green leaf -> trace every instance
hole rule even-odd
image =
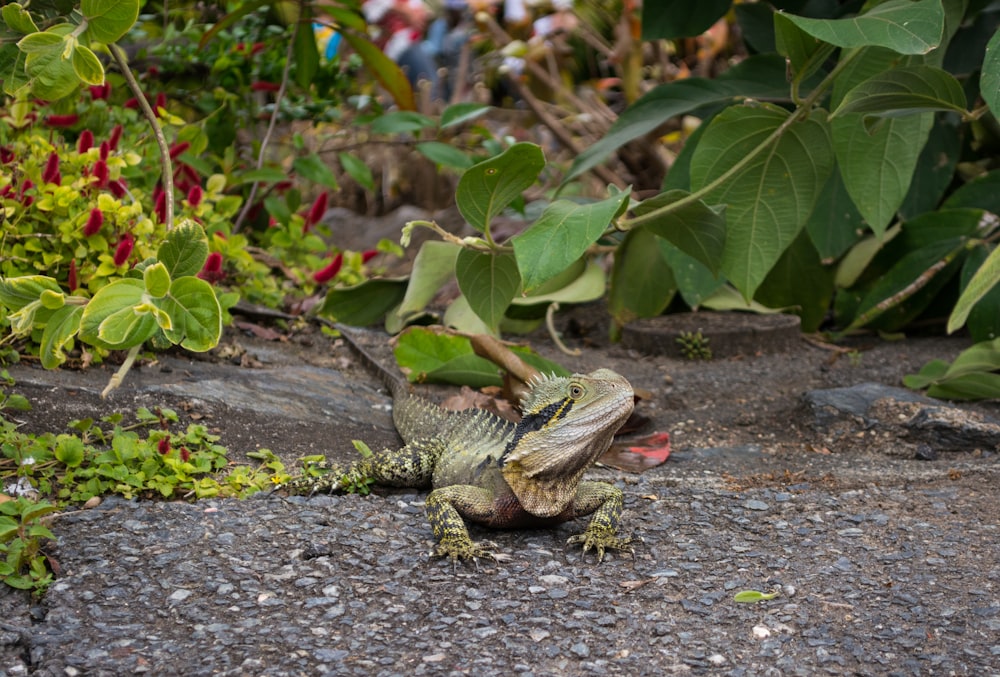
[[[983,98],[995,116],[1000,114],[1000,31],[994,33],[986,48],[986,53],[982,65],[980,80],[980,91]]]
[[[157,252],[157,259],[165,266],[169,278],[175,279],[186,276],[192,276],[201,271],[207,259],[209,249],[206,235],[202,227],[196,221],[185,219],[179,222],[167,235]]]
[[[649,230],[672,244],[686,254],[696,259],[716,275],[720,268],[725,247],[726,229],[725,206],[713,208],[698,200],[677,209],[669,211],[651,221],[643,223],[642,227]],[[689,192],[682,190],[670,190],[640,203],[634,211],[637,216],[643,216],[663,207],[673,204],[689,196]]]
[[[102,65],[94,52],[86,46],[77,44],[72,51],[72,66],[77,77],[86,84],[91,85],[103,85],[105,73]]]
[[[98,42],[107,43],[116,42],[130,30],[137,20],[140,4],[140,0],[81,0],[80,10],[87,21],[87,30],[91,39]]]
[[[127,278],[114,281],[99,290],[85,307],[80,322],[80,339],[87,343],[110,350],[128,349],[147,340],[159,329],[154,317],[148,313],[136,313],[136,307],[143,303],[145,287],[142,281]]]
[[[662,254],[669,266],[678,289],[685,303],[693,309],[697,309],[703,302],[725,284],[725,279],[720,275],[715,275],[696,259],[683,252],[667,240],[659,238],[658,244]]]
[[[972,308],[966,321],[966,326],[970,335],[974,341],[986,341],[1000,337],[1000,315],[997,311],[1000,306],[1000,284],[995,284]],[[971,247],[968,251],[960,273],[960,290],[964,290],[972,278],[986,262],[993,248],[985,242],[980,242]]]
[[[787,14],[776,12],[773,19],[775,34],[775,48],[779,53],[787,58],[793,74],[799,81],[817,71],[822,66],[824,61],[830,54],[833,48],[828,44],[805,32],[794,23]]]
[[[310,153],[309,155],[296,158],[293,162],[293,169],[301,177],[324,186],[333,190],[338,190],[339,186],[334,174],[321,158],[315,153]]]
[[[398,364],[411,382],[421,382],[436,380],[479,387],[502,384],[495,364],[475,354],[467,337],[433,331],[418,327],[411,327],[397,336],[394,354]]]
[[[412,270],[403,300],[396,312],[402,319],[422,311],[444,284],[455,275],[455,264],[460,248],[454,244],[429,239],[423,243],[414,260]]]
[[[734,595],[734,601],[740,603],[755,603],[773,599],[777,597],[779,593],[778,592],[766,593],[754,590],[745,590],[739,592]]]
[[[211,284],[197,277],[186,276],[174,280],[170,285],[168,296],[156,300],[155,304],[171,318],[170,329],[164,329],[164,333],[168,340],[194,352],[204,352],[216,346],[222,333],[222,311]]]
[[[604,232],[627,204],[631,189],[613,194],[600,202],[581,204],[567,200],[557,200],[546,207],[539,219],[526,230],[511,240],[524,291],[529,292],[560,273],[581,257],[587,250]]]
[[[435,127],[435,123],[432,118],[412,111],[395,111],[381,115],[373,121],[371,127],[371,133],[379,135],[391,135],[417,132],[423,129]]]
[[[375,182],[370,168],[361,160],[355,156],[345,152],[342,152],[337,155],[341,165],[347,174],[366,190],[375,191]]]
[[[146,291],[152,298],[161,298],[170,292],[171,282],[171,278],[166,266],[161,262],[157,262],[143,269],[143,278]]]
[[[406,289],[406,279],[372,279],[353,287],[330,289],[319,311],[323,315],[349,325],[366,326],[376,323],[391,309],[398,305],[404,296]]]
[[[51,101],[61,99],[77,91],[80,85],[80,80],[73,67],[71,60],[64,57],[64,53],[71,40],[67,35],[72,29],[68,24],[60,24],[42,33],[37,33],[26,36],[18,44],[22,51],[28,51],[24,63],[29,85],[33,94],[40,98]],[[52,36],[40,41],[28,41],[36,36]],[[26,44],[32,45],[31,51],[23,49]],[[39,48],[34,50],[35,42]]]
[[[522,296],[516,296],[511,302],[511,306],[524,308],[541,305],[547,306],[552,303],[568,304],[575,303],[584,303],[598,300],[603,296],[606,289],[606,275],[602,267],[593,261],[589,261],[584,264],[582,272],[575,276],[566,284],[551,289],[549,283],[537,289],[535,293]]]
[[[933,210],[939,203],[955,177],[955,168],[963,146],[964,127],[960,128],[953,116],[941,115],[936,117],[927,141],[920,155],[906,196],[898,211],[903,219],[911,219],[920,214]]]
[[[1000,374],[992,373],[969,373],[931,386],[927,392],[928,396],[941,399],[964,400],[971,400],[1000,399]]]
[[[30,15],[21,4],[15,2],[4,5],[0,11],[3,20],[9,28],[15,32],[26,34],[37,33],[39,30]]]
[[[726,205],[726,238],[722,269],[726,276],[748,300],[784,251],[803,228],[834,164],[829,128],[821,111],[816,111],[807,120],[794,123],[737,174],[705,196],[706,203]],[[692,189],[697,190],[712,183],[757,147],[766,142],[786,120],[788,115],[785,111],[768,107],[738,107],[725,110],[714,119],[695,152],[691,167]]]
[[[84,307],[79,305],[67,305],[54,312],[47,321],[40,340],[39,353],[42,365],[46,369],[55,369],[64,362],[66,358],[63,350],[77,333],[79,329]]]
[[[361,58],[369,70],[392,97],[396,104],[403,110],[412,111],[416,109],[416,104],[412,88],[406,76],[397,64],[387,57],[381,49],[364,36],[349,30],[341,30],[340,35]]]
[[[862,123],[863,114],[852,114],[839,117],[832,122],[834,147],[844,184],[856,206],[875,234],[881,237],[906,196],[919,157],[933,124],[933,113],[925,113],[903,118],[889,119],[871,134]]]
[[[924,389],[943,378],[949,367],[949,363],[943,360],[938,359],[934,359],[924,365],[918,374],[911,374],[904,376],[903,382],[906,387],[913,389]]]
[[[807,233],[803,231],[783,254],[759,287],[754,298],[765,306],[776,308],[793,308],[793,312],[801,317],[801,328],[803,332],[816,332],[825,318],[834,292],[834,272],[831,267],[822,265],[820,258]]]
[[[942,205],[942,208],[950,208],[971,207],[983,209],[996,214],[1000,214],[1000,170],[993,170],[977,177],[964,184],[948,197]]]
[[[788,14],[782,15],[811,36],[840,47],[850,48],[874,45],[888,48],[903,54],[926,54],[940,44],[944,28],[944,12],[940,0],[888,0],[857,16],[850,18],[828,20],[807,18]]]
[[[293,47],[294,72],[295,82],[302,88],[308,91],[319,69],[320,58],[315,35],[308,15],[311,11],[308,4],[303,4],[302,8],[306,11],[307,16],[303,18],[302,28],[295,33],[295,39]]]
[[[952,333],[962,326],[966,321],[972,308],[1000,282],[1000,247],[994,247],[992,251],[969,281],[954,307],[948,320],[947,327],[947,332]]]
[[[639,228],[628,232],[616,252],[612,271],[608,302],[608,308],[616,326],[620,327],[637,318],[653,317],[663,312],[677,291],[671,271],[662,254],[655,235],[650,230]]]
[[[948,111],[964,113],[967,103],[965,93],[957,80],[944,70],[924,65],[915,65],[892,69],[865,80],[847,93],[836,110],[831,115],[831,119],[844,114],[863,113],[880,117],[897,117],[925,111]]]
[[[537,145],[529,143],[516,143],[498,156],[476,164],[464,172],[459,181],[456,192],[456,203],[463,216],[470,225],[480,232],[488,232],[490,222],[529,187],[534,184],[545,164],[543,153]]]
[[[952,363],[944,375],[945,379],[976,372],[990,372],[1000,370],[1000,337],[994,340],[977,343],[963,351]]]
[[[493,106],[472,102],[459,102],[449,106],[441,113],[440,124],[440,128],[443,129],[459,125],[482,116],[491,110]]]
[[[59,439],[54,449],[54,455],[57,460],[70,468],[78,467],[83,461],[85,448],[82,440],[78,437],[74,435],[60,435]]]
[[[466,170],[474,165],[475,161],[470,154],[451,145],[434,141],[417,143],[416,150],[436,164],[442,166],[460,170]]]
[[[749,98],[756,99],[787,99],[789,95],[785,59],[772,54],[751,56],[714,79],[691,78],[660,85],[649,91],[625,110],[611,126],[605,136],[578,155],[563,181],[563,185],[600,163],[610,154],[628,142],[650,133],[672,117],[688,113],[704,106]]]
[[[19,310],[30,303],[38,301],[43,293],[47,291],[61,294],[61,290],[57,281],[51,277],[36,275],[0,278],[0,304],[13,311]]]
[[[822,261],[831,261],[839,258],[853,245],[859,240],[866,226],[864,220],[847,191],[839,171],[833,169],[806,224],[806,229]]]
[[[282,169],[265,167],[260,169],[254,169],[240,172],[236,174],[233,181],[233,185],[238,185],[255,182],[270,183],[279,183],[288,179],[287,174]]]
[[[703,0],[693,3],[688,0],[659,0],[654,2],[646,2],[642,4],[642,15],[641,19],[642,31],[641,39],[645,41],[663,39],[671,39],[697,36],[704,32],[728,12],[732,0]]]
[[[45,290],[41,292],[39,300],[43,308],[50,310],[57,310],[65,305],[65,294],[60,291]]]
[[[65,36],[55,32],[47,31],[45,32],[33,32],[17,42],[17,45],[20,51],[28,55],[49,53],[55,50],[61,53],[64,49],[65,40]]]
[[[521,279],[514,255],[482,253],[463,248],[459,253],[456,262],[455,271],[459,286],[463,294],[467,298],[472,309],[494,333],[511,301],[521,288]]]

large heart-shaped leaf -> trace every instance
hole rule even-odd
[[[522,192],[534,183],[545,164],[544,155],[537,145],[529,143],[517,143],[498,156],[479,163],[466,170],[460,178],[456,192],[456,203],[465,220],[479,232],[487,232],[493,218],[520,196]]]

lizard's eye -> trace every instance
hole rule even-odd
[[[576,400],[580,399],[584,394],[584,389],[582,385],[576,384],[571,384],[569,388],[568,394],[571,399]]]

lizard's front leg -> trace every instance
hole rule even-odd
[[[493,496],[489,490],[470,485],[452,485],[439,488],[431,492],[426,501],[427,516],[438,543],[434,554],[441,557],[448,556],[454,561],[461,559],[473,559],[481,557],[495,559],[493,553],[484,547],[472,541],[462,516],[476,521],[487,522],[493,513]]]
[[[580,483],[573,503],[574,515],[578,517],[594,513],[585,533],[570,537],[567,542],[571,544],[582,544],[584,554],[592,548],[597,550],[598,562],[602,561],[606,549],[633,552],[630,546],[631,538],[619,538],[617,532],[620,523],[623,506],[623,493],[615,487],[603,482],[585,481]]]

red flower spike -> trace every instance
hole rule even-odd
[[[99,160],[94,164],[93,171],[93,175],[97,182],[98,188],[103,188],[107,186],[109,177],[109,173],[107,165],[104,160]]]
[[[42,174],[43,180],[47,183],[61,183],[61,175],[59,169],[59,154],[53,151],[48,157],[45,168]]]
[[[158,67],[154,65],[155,66],[150,66],[147,70],[147,75],[154,78],[158,76],[160,71],[159,71]]]
[[[112,151],[116,151],[123,132],[123,127],[119,124],[112,129],[108,142],[109,149]]]
[[[162,455],[165,455],[169,453],[171,449],[169,437],[163,437],[158,441],[157,448],[158,452]]]
[[[190,142],[186,141],[182,141],[171,146],[169,150],[169,155],[172,160],[176,159],[179,155],[186,151],[190,146]]]
[[[343,262],[343,254],[338,252],[334,257],[331,263],[314,274],[313,277],[314,281],[318,284],[323,284],[330,281],[338,274]]]
[[[190,454],[189,450],[185,447],[181,447],[180,452],[180,457],[183,463],[187,463],[190,458]]]
[[[108,141],[102,141],[99,147],[99,156],[102,161],[106,160],[110,154],[110,146]]]
[[[14,188],[13,184],[9,184],[3,188],[0,192],[0,198],[5,198],[12,197],[14,192],[13,188]]]
[[[101,85],[90,86],[89,89],[92,99],[93,100],[107,100],[110,98],[111,90],[111,86],[110,82],[106,81]]]
[[[202,201],[204,193],[200,185],[195,185],[189,190],[187,197],[188,204],[192,207],[197,207]]]
[[[327,209],[328,199],[327,193],[323,191],[316,199],[310,209],[306,218],[305,229],[307,230],[312,226],[316,224],[321,220]]]
[[[34,187],[35,184],[29,179],[25,179],[21,187],[20,193],[22,197],[26,191]]]
[[[191,184],[200,184],[201,177],[200,177],[195,169],[189,165],[182,163],[180,167],[180,171],[184,177],[186,177]]]
[[[166,223],[166,194],[164,191],[160,190],[155,199],[154,211],[160,223]]]
[[[79,116],[75,114],[69,114],[65,115],[51,115],[46,117],[44,122],[48,127],[62,128],[73,127],[79,120]]]
[[[361,259],[363,265],[379,254],[378,250],[369,250],[362,253],[362,257]]]
[[[156,95],[155,99],[154,112],[161,108],[166,109],[167,103],[165,93],[161,92]]]
[[[252,91],[276,92],[280,90],[280,84],[264,81],[253,81],[250,86]]]
[[[4,146],[0,146],[0,164],[7,164],[11,162],[15,159],[15,154],[12,148]]]
[[[134,237],[130,234],[126,234],[118,243],[114,256],[113,261],[116,266],[121,266],[127,261],[133,250],[134,244]]]
[[[71,260],[69,266],[67,287],[72,294],[78,287],[78,274],[75,260]]]
[[[127,193],[124,181],[120,179],[118,180],[109,182],[107,187],[114,197],[121,200]]]
[[[220,252],[211,252],[208,256],[202,270],[197,275],[197,277],[213,284],[219,282],[224,278],[224,274],[222,270],[222,264],[223,258]]]
[[[93,208],[90,212],[88,219],[84,227],[83,232],[84,236],[91,237],[99,232],[103,224],[103,214],[99,208]]]
[[[92,132],[88,129],[84,129],[81,133],[78,139],[78,152],[82,154],[86,153],[94,144],[94,137]]]
[[[137,98],[131,97],[122,104],[124,108],[129,109],[139,109],[139,103]]]

